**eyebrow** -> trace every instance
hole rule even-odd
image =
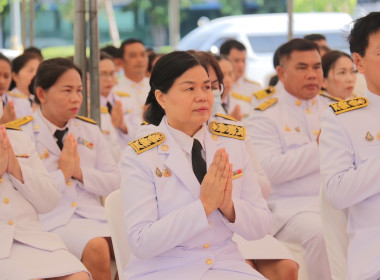
[[[303,63],[305,62],[303,62],[297,63],[297,66],[307,66],[311,64]],[[320,65],[323,63],[319,62],[317,63],[316,63],[310,65],[316,66],[316,65]]]
[[[184,81],[180,83],[180,85],[185,84],[194,84],[197,82],[193,81]],[[209,83],[210,82],[209,78],[208,80],[206,80],[202,83],[204,84],[205,83]]]

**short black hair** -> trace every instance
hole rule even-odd
[[[364,17],[360,18],[356,20],[348,38],[351,53],[357,53],[364,58],[367,47],[369,43],[369,36],[374,33],[378,32],[380,29],[380,12],[372,12]]]
[[[38,48],[34,46],[30,46],[27,48],[25,48],[23,53],[33,53],[39,56],[40,56],[42,62],[43,58],[44,60],[43,55],[41,49]]]
[[[319,54],[320,52],[318,45],[312,41],[306,39],[296,38],[297,39],[293,39],[282,45],[278,48],[278,57],[280,65],[282,64],[284,59],[289,59],[293,51],[305,51],[316,50]]]
[[[102,51],[108,54],[114,58],[114,59],[118,58],[122,58],[122,55],[120,53],[120,49],[112,45],[107,45],[109,46],[106,46],[100,49],[100,51]]]
[[[236,49],[240,51],[246,51],[246,47],[240,42],[236,40],[232,39],[225,41],[220,47],[220,54],[228,56],[231,51],[231,49]]]
[[[314,34],[308,34],[304,36],[304,39],[312,41],[315,41],[326,40],[326,37],[322,34],[316,33],[312,33]]]
[[[119,51],[122,59],[123,55],[124,57],[125,46],[130,45],[128,44],[139,43],[145,46],[142,40],[135,38],[130,38],[125,40],[124,40],[121,45],[119,49]]]

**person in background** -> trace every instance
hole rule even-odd
[[[0,124],[4,124],[11,121],[16,120],[16,114],[14,106],[14,100],[8,100],[8,95],[7,95],[11,82],[11,63],[7,57],[0,53],[0,89],[1,111]]]
[[[0,125],[0,194],[1,200],[0,215],[2,222],[0,226],[1,235],[0,244],[0,275],[2,279],[14,280],[25,279],[84,280],[90,280],[89,273],[77,258],[68,252],[64,244],[58,235],[43,231],[37,214],[49,212],[59,202],[61,195],[58,187],[54,180],[49,174],[39,158],[34,146],[29,137],[22,132],[17,126],[11,124]],[[0,98],[0,105],[2,109],[2,103]]]
[[[100,51],[104,52],[111,56],[113,58],[115,65],[115,69],[116,73],[115,77],[117,78],[116,84],[124,75],[123,66],[123,61],[122,56],[120,53],[120,49],[112,45],[108,45],[100,49]]]
[[[101,129],[106,140],[109,149],[115,161],[115,162],[119,162],[120,156],[121,155],[119,142],[118,135],[116,129],[122,127],[126,127],[123,116],[122,107],[121,101],[115,101],[116,105],[112,106],[107,99],[110,94],[112,89],[115,84],[116,67],[113,58],[105,52],[101,51],[100,53],[99,70],[99,75],[100,79],[99,82],[101,110]]]
[[[41,51],[42,50],[34,46],[30,46],[30,47],[25,48],[23,52],[24,54],[27,53],[31,53],[35,54],[39,56],[41,61],[45,60],[44,59],[43,55]]]
[[[322,63],[323,75],[324,77],[322,87],[326,91],[320,95],[322,95],[329,99],[333,102],[343,100],[354,97],[354,90],[356,79],[356,75],[357,71],[353,63],[351,56],[343,52],[339,51],[331,51],[323,56],[322,57]]]
[[[176,279],[180,275],[188,279],[265,279],[259,273],[247,264],[232,239],[234,231],[249,240],[259,239],[267,233],[271,226],[271,214],[267,207],[255,178],[250,160],[245,156],[244,139],[244,126],[228,125],[232,133],[218,133],[220,124],[215,122],[208,129],[207,124],[212,112],[213,102],[213,94],[206,66],[202,65],[197,57],[187,52],[176,51],[163,56],[158,61],[153,70],[150,80],[151,89],[147,101],[149,105],[145,117],[147,122],[156,127],[157,131],[130,143],[125,150],[121,161],[123,210],[129,245],[133,254],[124,275],[128,279]]]
[[[243,118],[247,117],[251,111],[253,107],[257,105],[258,100],[256,98],[253,94],[261,89],[261,85],[254,81],[249,80],[245,75],[246,69],[246,59],[247,54],[246,51],[246,47],[240,42],[236,40],[227,40],[221,45],[220,50],[220,54],[226,56],[230,60],[233,65],[234,69],[235,77],[234,83],[231,91],[230,110],[234,110],[235,106],[238,105],[240,106],[240,112]]]
[[[155,53],[153,50],[148,56],[148,62],[147,77],[150,77],[151,75],[152,70],[155,64],[159,58],[163,56],[163,54],[159,53]]]
[[[345,247],[347,260],[346,266],[347,274],[345,278],[338,279],[380,279],[379,261],[380,257],[380,225],[378,217],[380,198],[379,186],[380,182],[379,170],[380,164],[380,136],[379,132],[380,104],[380,12],[373,12],[356,20],[348,38],[353,59],[358,71],[364,75],[368,86],[366,94],[366,98],[362,97],[357,97],[331,104],[331,110],[326,110],[321,116],[320,161],[322,180],[322,186],[331,205],[336,209],[343,211],[348,210],[347,225],[346,229],[349,240]]]
[[[111,268],[110,263],[113,253],[109,229],[104,208],[100,203],[99,195],[105,197],[120,186],[120,175],[119,170],[108,149],[107,144],[98,126],[90,119],[77,116],[82,100],[82,82],[80,69],[66,58],[56,58],[43,61],[37,71],[34,84],[34,89],[37,99],[41,104],[32,117],[25,119],[22,129],[33,139],[38,153],[48,171],[56,181],[59,187],[62,197],[56,207],[51,211],[39,216],[44,229],[58,234],[63,240],[70,252],[80,259],[92,275],[93,279],[111,279]]]
[[[25,53],[15,58],[12,62],[12,82],[10,86],[11,91],[7,93],[7,99],[15,101],[14,102],[16,113],[17,118],[20,118],[29,115],[33,113],[33,108],[34,96],[29,90],[29,86],[32,80],[36,73],[38,67],[42,60],[40,56],[36,54],[32,53]]]
[[[304,36],[304,39],[311,41],[315,43],[320,47],[323,46],[327,46],[327,41],[326,37],[322,34],[316,33],[312,34],[308,34]]]
[[[318,160],[318,138],[320,131],[319,123],[320,113],[327,108],[326,102],[318,94],[322,84],[323,78],[321,59],[318,46],[313,42],[303,39],[294,39],[279,47],[279,57],[280,65],[276,68],[279,78],[283,85],[283,90],[277,93],[277,99],[267,99],[274,101],[254,110],[247,122],[247,132],[252,139],[263,167],[272,185],[271,192],[267,200],[270,208],[275,216],[275,225],[272,232],[275,237],[282,241],[299,244],[303,249],[303,253],[309,280],[331,279],[331,275],[322,228],[319,207],[320,172]]]

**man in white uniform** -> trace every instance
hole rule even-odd
[[[262,89],[259,83],[250,80],[245,77],[246,65],[246,48],[241,42],[234,40],[228,40],[221,45],[220,50],[220,54],[224,55],[230,60],[234,67],[235,76],[235,80],[231,92],[229,108],[229,115],[232,111],[237,110],[236,106],[240,107],[240,112],[242,116],[243,120],[248,116],[254,106],[258,105],[259,99],[253,94]]]
[[[322,231],[319,210],[318,199],[320,184],[320,174],[318,158],[318,152],[319,118],[322,111],[326,109],[327,105],[318,94],[322,83],[322,69],[318,46],[314,43],[303,39],[293,39],[279,48],[280,65],[275,69],[283,85],[283,89],[277,94],[278,98],[271,98],[266,101],[267,106],[260,106],[260,110],[255,110],[247,121],[248,133],[252,138],[262,165],[272,184],[272,190],[267,200],[269,205],[275,216],[275,225],[272,231],[277,239],[287,242],[302,245],[309,280],[331,279],[325,244]]]
[[[357,20],[349,36],[350,49],[353,55],[355,65],[360,73],[364,74],[368,88],[365,97],[358,97],[330,104],[332,110],[328,110],[322,115],[321,124],[322,129],[320,146],[321,172],[324,190],[328,199],[333,207],[337,209],[348,209],[348,221],[347,230],[349,238],[349,245],[347,251],[347,259],[348,279],[380,279],[379,261],[380,257],[380,225],[378,216],[380,197],[380,177],[379,173],[380,163],[380,30],[380,12],[373,12],[364,17]]]

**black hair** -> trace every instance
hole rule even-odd
[[[122,58],[122,56],[120,52],[120,49],[112,45],[107,45],[109,46],[106,46],[100,49],[100,51],[104,52],[110,55],[114,59],[118,58]]]
[[[346,57],[350,59],[352,62],[352,60],[351,56],[346,53],[339,51],[329,51],[331,52],[327,52],[323,57],[322,55],[322,66],[324,79],[325,78],[329,77],[328,76],[329,71],[333,68],[338,60],[339,59],[342,57]]]
[[[231,50],[232,49],[236,49],[240,51],[246,51],[246,47],[240,42],[236,40],[232,39],[225,41],[220,47],[220,54],[228,56],[230,54]]]
[[[71,69],[76,70],[82,79],[82,73],[79,67],[72,62],[68,59],[64,58],[52,58],[54,59],[49,59],[42,62],[39,66],[36,74],[34,78],[33,88],[33,92],[35,92],[36,88],[39,87],[46,91],[55,84],[58,79],[66,72]],[[36,98],[35,99],[36,103],[41,104],[36,94]]]
[[[106,52],[102,51],[100,51],[100,61],[107,59],[111,60],[113,62],[114,60],[112,56]]]
[[[364,58],[369,42],[369,36],[374,33],[378,32],[380,29],[380,12],[370,12],[367,16],[360,18],[356,20],[348,38],[351,53],[357,53]]]
[[[18,74],[23,67],[30,61],[34,59],[36,59],[40,61],[41,63],[42,59],[41,56],[33,52],[26,52],[12,60],[11,64],[12,72]],[[10,87],[10,89],[16,87],[16,84],[13,78]]]
[[[293,39],[282,45],[277,49],[278,53],[278,58],[281,66],[281,63],[282,65],[284,59],[289,59],[293,51],[306,51],[315,50],[319,53],[320,53],[318,45],[312,41],[304,39],[296,38],[297,39]]]
[[[31,47],[26,48],[23,53],[25,54],[26,53],[33,53],[39,56],[42,62],[43,58],[44,60],[42,53],[40,49],[34,46],[29,46]]]
[[[11,67],[11,62],[5,55],[0,52],[0,60],[2,60],[8,62]]]
[[[150,90],[145,104],[149,106],[144,115],[144,120],[153,125],[159,125],[165,113],[165,112],[156,99],[155,95],[155,91],[158,90],[165,94],[169,91],[176,79],[183,75],[188,70],[198,65],[203,66],[207,73],[207,67],[201,63],[200,59],[195,55],[185,51],[175,51],[161,57],[157,62],[153,68],[149,83],[150,83]]]
[[[127,39],[123,41],[119,49],[119,51],[121,58],[124,56],[125,48],[125,46],[130,45],[128,44],[139,43],[145,46],[142,40],[134,38],[129,38],[131,39]]]
[[[212,54],[208,52],[200,51],[196,51],[195,54],[200,60],[203,65],[210,66],[213,68],[216,74],[218,81],[219,85],[222,84],[223,84],[223,79],[224,77],[221,69],[217,59],[216,59],[215,55]]]
[[[326,37],[322,34],[316,33],[312,33],[314,34],[308,34],[304,36],[304,39],[312,41],[316,41],[325,40],[326,42]]]

